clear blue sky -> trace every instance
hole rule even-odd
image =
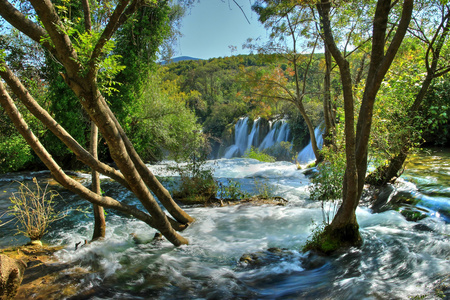
[[[181,31],[183,35],[179,41],[179,45],[176,49],[177,53],[174,56],[189,56],[204,59],[216,57],[232,56],[229,46],[232,45],[237,47],[237,51],[233,55],[250,53],[247,49],[243,50],[242,46],[248,38],[266,38],[266,32],[263,26],[259,22],[256,14],[251,11],[249,1],[246,0],[238,1],[242,6],[251,24],[249,24],[240,9],[234,4],[232,0],[202,0],[198,3],[196,2],[192,8],[188,11],[182,21]]]

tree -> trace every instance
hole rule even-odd
[[[339,68],[344,100],[345,126],[346,168],[343,183],[343,201],[338,211],[330,225],[326,226],[320,237],[322,246],[320,250],[327,252],[333,251],[342,246],[359,245],[361,241],[358,224],[355,212],[360,200],[364,185],[367,168],[368,147],[373,115],[374,103],[381,84],[400,46],[407,31],[411,18],[414,4],[414,0],[404,0],[402,4],[397,2],[392,3],[388,0],[379,0],[375,2],[371,35],[371,51],[369,69],[366,79],[359,112],[357,116],[357,122],[355,127],[355,114],[354,110],[355,100],[352,83],[352,78],[349,61],[345,57],[339,46],[336,34],[331,27],[331,10],[338,9],[351,9],[351,5],[359,5],[353,1],[339,6],[327,0],[322,0],[315,5],[320,18],[320,25],[324,41]],[[396,15],[396,8],[400,11],[401,15],[398,22],[392,22]]]
[[[143,5],[152,5],[152,2],[136,0],[130,1],[120,1],[109,16],[105,18],[101,30],[84,33],[73,31],[70,23],[63,17],[61,12],[49,1],[29,1],[36,13],[40,23],[34,22],[19,11],[8,1],[0,0],[0,15],[11,25],[41,45],[63,65],[64,71],[61,75],[78,98],[83,108],[96,125],[108,145],[111,156],[119,170],[114,169],[98,161],[83,148],[33,99],[26,89],[5,63],[1,65],[0,75],[18,97],[36,117],[74,152],[79,160],[103,174],[109,176],[125,186],[133,192],[148,212],[145,212],[106,196],[95,194],[66,175],[31,131],[14,104],[3,84],[0,84],[0,102],[20,133],[48,168],[55,179],[66,188],[95,204],[130,214],[158,230],[176,246],[189,242],[174,230],[184,229],[194,219],[177,206],[167,191],[149,170],[136,152],[127,136],[109,107],[102,93],[109,88],[99,84],[100,79],[109,80],[108,73],[101,72],[118,68],[116,57],[108,55],[113,47],[111,39],[114,33]],[[149,190],[154,192],[162,204],[175,219],[169,218],[162,210]]]
[[[105,237],[106,225],[105,215],[104,208],[96,204],[93,204],[94,218],[94,227],[92,239],[94,241]],[[90,128],[91,126],[90,139],[90,153],[94,159],[98,159],[98,128],[96,124],[91,121]],[[88,0],[82,0],[83,11],[84,15],[84,20],[85,30],[88,34],[92,29],[92,22],[90,13],[90,9]],[[101,194],[100,177],[98,172],[93,168],[91,168],[91,188],[93,192],[99,195]]]
[[[413,89],[411,93],[415,94],[408,103],[407,107],[403,107],[403,112],[399,112],[403,117],[395,120],[397,126],[409,129],[398,131],[402,134],[396,136],[396,147],[386,163],[379,167],[367,177],[366,182],[377,185],[383,185],[395,179],[400,175],[409,152],[412,147],[421,143],[421,135],[417,134],[424,131],[424,124],[429,124],[421,116],[421,107],[425,99],[427,93],[435,79],[441,77],[450,71],[448,44],[450,29],[450,10],[449,6],[436,1],[421,3],[419,13],[413,17],[413,21],[409,31],[411,35],[409,44],[410,48],[417,49],[414,58],[414,62],[408,62],[408,53],[405,61],[402,61],[402,65],[406,66],[409,79],[417,77],[419,78],[412,84],[397,86],[399,97],[405,97],[405,89]],[[424,65],[417,65],[417,55],[422,58],[419,62]],[[423,18],[424,14],[432,17]],[[394,80],[399,80],[399,78],[394,78]]]
[[[252,93],[258,97],[268,98],[277,101],[286,101],[295,105],[307,125],[313,150],[319,163],[322,159],[314,132],[315,128],[307,111],[304,102],[316,97],[321,94],[315,86],[314,76],[317,71],[317,60],[322,58],[315,54],[320,37],[314,25],[314,18],[309,7],[290,1],[281,1],[277,2],[264,0],[255,2],[252,8],[258,13],[260,22],[264,24],[266,28],[271,30],[271,41],[266,45],[259,48],[259,52],[277,53],[285,59],[289,66],[288,68],[276,68],[272,74],[253,75],[253,81],[256,86]],[[325,79],[324,84],[326,89],[323,93],[324,113],[326,128],[325,132],[328,137],[333,130],[333,125],[331,109],[330,84],[331,63],[327,52],[325,63]],[[302,54],[310,49],[310,55]]]

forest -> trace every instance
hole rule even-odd
[[[26,243],[48,247],[60,265],[83,268],[77,276],[51,276],[53,288],[65,291],[54,299],[79,298],[172,298],[185,291],[185,298],[323,298],[356,299],[360,293],[369,298],[446,298],[450,294],[449,254],[450,195],[449,191],[450,139],[450,4],[445,0],[361,1],[252,1],[252,9],[271,37],[265,42],[250,39],[242,46],[252,54],[171,62],[181,20],[189,9],[195,9],[195,1],[70,1],[0,1],[0,189],[0,228],[2,253],[19,252],[38,254],[37,248],[14,248]],[[9,281],[0,281],[2,293],[28,298],[33,290],[30,285],[19,288],[25,270],[24,282],[29,283],[24,266],[10,274],[20,273],[17,286],[9,292]],[[47,209],[29,229],[35,204],[27,200],[42,198]],[[319,283],[323,277],[330,284],[327,288]],[[50,288],[41,295],[54,295]],[[12,232],[17,230],[21,238],[14,238]],[[229,4],[241,8],[238,0]]]

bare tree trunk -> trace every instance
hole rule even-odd
[[[334,146],[335,144],[335,116],[333,109],[333,106],[331,102],[331,82],[332,56],[326,45],[324,47],[324,54],[326,66],[325,70],[324,83],[323,101],[324,119],[325,127],[323,137],[324,142],[324,146]]]
[[[99,239],[103,239],[105,236],[106,225],[105,218],[104,208],[96,204],[93,205],[94,215],[94,229],[92,239],[94,241]],[[92,155],[95,159],[98,159],[98,129],[94,122],[91,122],[90,145],[90,151]],[[91,188],[93,192],[100,195],[101,193],[100,180],[99,173],[94,169],[92,169],[91,172],[92,183]]]
[[[103,239],[105,236],[106,223],[105,220],[104,208],[95,204],[93,205],[94,217],[94,228],[92,240],[94,241],[99,239]],[[91,121],[90,144],[90,152],[93,157],[98,160],[98,128],[96,124]],[[82,0],[83,10],[84,14],[85,28],[86,32],[90,33],[92,25],[90,10],[88,0]],[[100,195],[101,193],[100,180],[99,173],[92,167],[91,174],[91,190],[95,193]]]

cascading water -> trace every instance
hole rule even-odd
[[[246,117],[238,120],[235,126],[235,133],[234,144],[228,147],[225,151],[223,158],[239,157],[244,155],[246,151],[253,147],[263,150],[278,144],[284,141],[290,141],[290,131],[288,123],[284,120],[278,120],[273,122],[269,122],[269,131],[261,142],[259,139],[261,131],[261,119],[259,118],[253,121],[252,127],[249,133],[249,119]]]
[[[284,120],[281,120],[274,122],[271,127],[271,129],[267,135],[259,146],[259,150],[263,150],[267,148],[271,147],[284,141],[289,141],[290,130],[289,127],[288,123]]]
[[[409,299],[423,295],[434,295],[433,287],[449,277],[450,225],[442,215],[450,210],[450,151],[417,156],[406,170],[398,187],[403,193],[408,192],[419,201],[420,208],[438,212],[417,222],[409,221],[398,211],[392,210],[376,213],[362,206],[357,209],[357,217],[364,242],[361,248],[351,248],[328,258],[321,258],[299,251],[316,224],[322,222],[321,204],[309,200],[308,189],[309,181],[295,164],[285,162],[263,163],[250,159],[237,158],[232,160],[222,159],[209,162],[215,168],[214,177],[223,184],[231,179],[240,183],[241,187],[250,192],[254,190],[257,182],[263,182],[273,188],[273,193],[290,201],[286,206],[268,206],[183,207],[197,221],[181,234],[189,239],[190,244],[176,248],[166,241],[156,244],[148,243],[156,232],[144,223],[119,213],[108,210],[106,240],[91,243],[75,251],[75,243],[89,238],[92,234],[92,216],[85,213],[92,206],[77,196],[55,186],[65,200],[59,204],[61,209],[72,207],[83,211],[73,211],[67,218],[56,222],[43,241],[53,245],[67,245],[55,255],[64,263],[75,264],[87,272],[76,274],[81,280],[78,298],[99,299],[344,299]],[[0,179],[0,207],[8,207],[8,197],[17,187],[16,179],[30,182],[34,176],[43,184],[49,179],[49,172],[2,175]],[[113,182],[106,180],[101,185],[104,193],[132,205],[141,206],[132,193]],[[244,253],[264,252],[273,247],[286,249],[278,259],[261,260],[260,264],[250,265],[238,261]],[[0,247],[24,242],[13,236],[14,225],[10,223],[0,228]],[[157,166],[148,166],[161,178],[171,175]],[[77,174],[85,185],[89,185],[89,175]],[[70,279],[72,270],[61,270]],[[142,242],[137,244],[132,232]]]
[[[310,141],[308,145],[300,151],[297,157],[297,161],[301,164],[305,164],[312,161],[316,159],[312,146],[312,142]],[[323,139],[322,135],[323,133],[321,127],[322,126],[318,126],[314,131],[315,136],[317,145],[319,149],[321,149],[323,145]]]
[[[261,118],[254,120],[251,130],[249,132],[249,120],[247,116],[238,120],[235,126],[234,144],[227,147],[222,158],[242,157],[248,149],[254,147],[261,151],[279,144],[282,142],[291,142],[291,134],[289,124],[283,119],[275,121],[269,121],[269,130],[262,140],[260,140],[261,128]],[[305,164],[315,160],[315,155],[310,141],[308,145],[301,150],[297,156],[298,163]],[[318,126],[314,131],[317,144],[319,148],[322,148],[323,142],[321,126]]]

